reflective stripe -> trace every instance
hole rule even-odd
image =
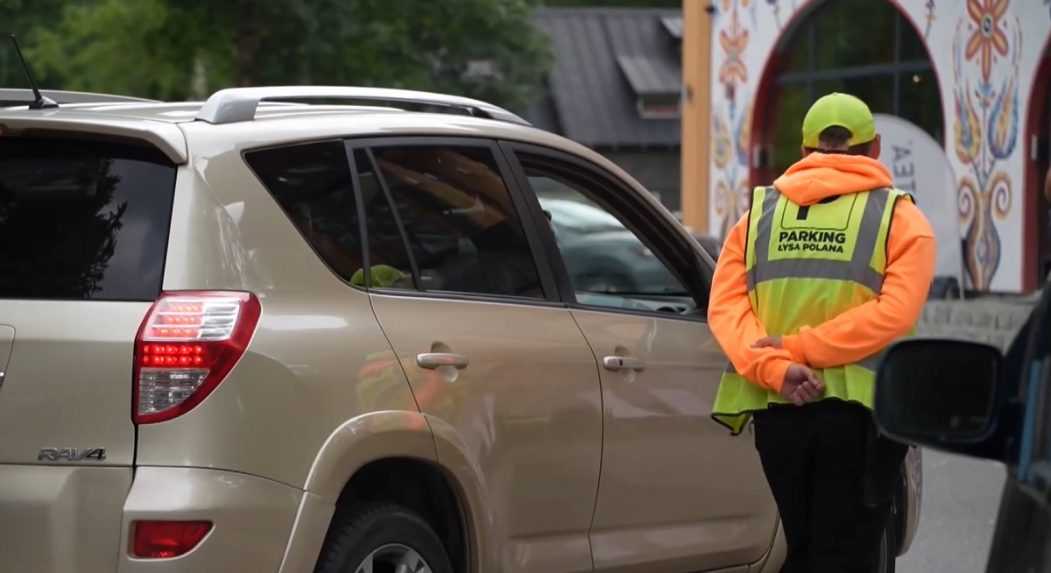
[[[748,271],[746,279],[748,291],[752,291],[757,283],[755,273],[756,269],[764,264],[768,264],[769,247],[773,225],[768,223],[773,220],[777,205],[781,195],[774,186],[766,187],[758,223],[758,231],[755,242],[755,265]]]
[[[876,248],[883,216],[888,204],[889,190],[882,189],[869,192],[850,262],[821,259],[784,259],[772,261],[768,260],[773,215],[781,195],[774,188],[768,188],[763,203],[763,210],[759,220],[759,231],[755,242],[756,262],[747,274],[747,287],[751,291],[760,283],[771,280],[786,278],[813,278],[852,281],[862,285],[876,293],[881,291],[884,273],[872,269],[871,262]]]
[[[757,284],[767,281],[785,278],[808,278],[842,280],[851,281],[862,285],[878,294],[882,286],[883,276],[868,266],[867,262],[862,266],[857,265],[855,261],[834,261],[815,259],[791,259],[759,263],[749,275],[751,284]]]
[[[878,189],[868,193],[866,204],[859,230],[851,263],[856,266],[871,270],[871,261],[876,249],[876,243],[878,239],[883,216],[887,206],[887,200],[890,192],[886,189]],[[878,288],[873,290],[878,292]]]

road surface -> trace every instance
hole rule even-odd
[[[924,449],[924,495],[921,520],[916,539],[908,554],[898,560],[897,573],[984,573],[1006,471],[1001,464],[946,454]]]

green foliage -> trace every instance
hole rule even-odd
[[[623,7],[646,8],[666,8],[681,9],[683,0],[542,0],[544,5],[555,7]]]
[[[540,85],[551,60],[546,38],[530,24],[535,0],[179,0],[84,0],[66,3],[43,0],[50,14],[38,14],[33,3],[22,0],[0,0],[0,21],[9,13],[24,14],[17,25],[31,30],[24,41],[27,54],[44,86],[121,93],[164,99],[201,98],[216,89],[232,85],[297,84],[364,85],[429,89],[477,97],[517,108],[524,107]]]

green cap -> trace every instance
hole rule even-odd
[[[875,123],[869,107],[860,99],[851,95],[840,93],[831,93],[820,98],[810,107],[804,119],[802,129],[803,147],[815,149],[820,148],[819,136],[827,128],[837,126],[847,129],[852,135],[848,143],[851,146],[866,143],[873,140],[876,135]]]

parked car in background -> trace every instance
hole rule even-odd
[[[890,349],[878,372],[876,415],[885,432],[905,441],[960,454],[1002,462],[1009,467],[987,569],[989,573],[1012,572],[1051,573],[1051,287],[1045,286],[1042,298],[1005,356],[998,348],[980,343],[951,340],[922,339],[903,341]]]
[[[401,90],[300,86],[222,90],[203,103],[92,100],[52,92],[58,108],[21,105],[0,110],[0,543],[4,570],[38,573],[118,571],[122,573],[269,571],[285,573],[428,573],[777,571],[783,558],[778,515],[751,440],[732,437],[708,416],[726,360],[705,324],[712,260],[648,191],[607,159],[569,140],[533,128],[505,109],[466,98]],[[917,476],[903,473],[898,517],[887,526],[884,564],[908,547],[918,515]]]

